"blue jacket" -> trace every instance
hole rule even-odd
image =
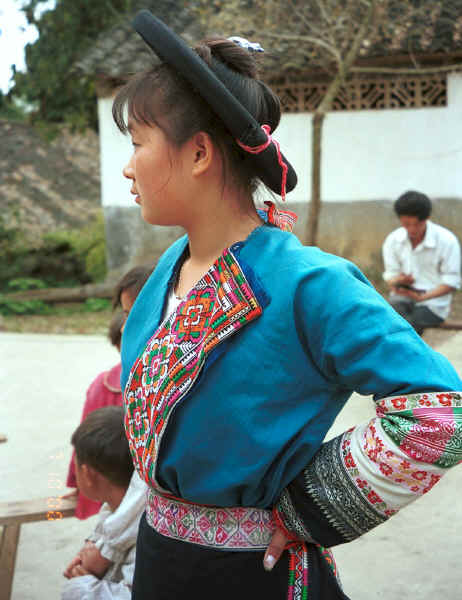
[[[360,271],[348,261],[301,244],[295,236],[268,225],[261,225],[245,241],[234,244],[230,249],[262,308],[262,314],[212,350],[199,376],[171,417],[161,444],[157,466],[157,481],[175,495],[194,502],[219,506],[272,506],[282,491],[304,468],[318,449],[335,418],[353,391],[379,398],[422,391],[444,391],[462,388],[462,383],[453,368],[443,356],[432,350],[374,289]],[[133,306],[124,330],[122,349],[122,390],[126,384],[132,366],[161,322],[170,284],[174,279],[189,241],[184,236],[166,251]]]

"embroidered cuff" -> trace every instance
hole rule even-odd
[[[322,545],[328,547],[355,539],[385,521],[402,508],[431,489],[448,469],[462,460],[462,395],[458,392],[438,392],[386,398],[377,402],[377,418],[356,427],[323,445],[300,475],[284,490],[276,507],[284,526],[300,539],[308,539],[307,535]]]
[[[316,542],[306,528],[304,523],[297,513],[293,504],[288,487],[283,491],[276,505],[273,510],[273,517],[278,526],[290,540],[302,540],[312,543]]]

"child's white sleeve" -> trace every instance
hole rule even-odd
[[[147,486],[134,471],[127,491],[119,507],[113,512],[108,514],[104,520],[99,522],[91,539],[105,558],[113,562],[122,562],[126,553],[131,547],[135,546],[137,537],[140,518],[145,508]],[[103,505],[102,510],[107,506]]]
[[[99,579],[92,575],[84,575],[86,576],[75,577],[67,581],[62,589],[61,600],[131,600],[131,587],[127,586],[123,581],[118,583],[112,582],[105,579]]]

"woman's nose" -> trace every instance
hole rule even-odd
[[[128,178],[129,179],[134,179],[134,170],[132,166],[132,162],[130,159],[130,162],[124,167],[122,172],[123,172],[124,177]]]

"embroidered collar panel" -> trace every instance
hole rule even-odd
[[[154,333],[131,370],[125,390],[124,398],[126,410],[125,423],[131,453],[136,467],[141,477],[149,484],[166,493],[156,481],[156,467],[161,441],[170,418],[177,406],[183,402],[199,376],[212,351],[220,344],[262,314],[262,305],[233,252],[238,253],[244,243],[240,242],[225,250],[210,269],[188,294],[173,313],[167,316]],[[254,274],[247,268],[246,270],[264,305],[270,301]]]

